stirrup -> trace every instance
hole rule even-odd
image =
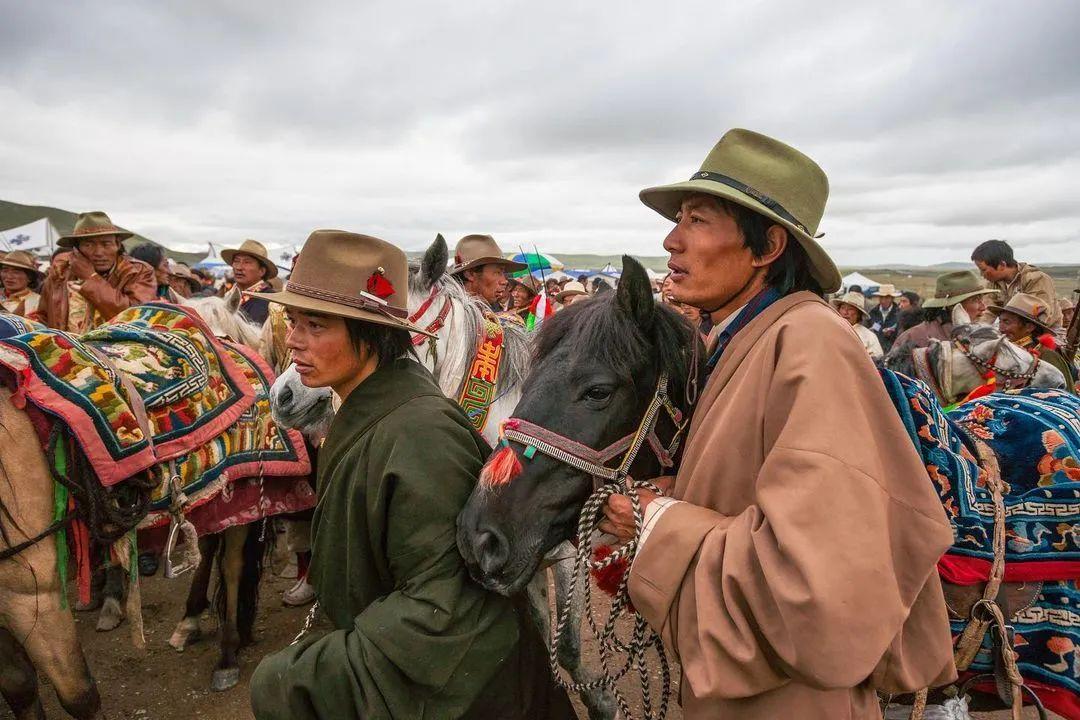
[[[174,517],[171,522],[164,555],[164,578],[171,579],[177,577],[197,567],[201,562],[201,555],[198,545],[198,535],[193,525],[186,519],[178,520]],[[175,564],[172,559],[172,553],[175,548],[177,540],[182,533],[185,543],[184,560]]]

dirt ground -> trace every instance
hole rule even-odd
[[[214,619],[204,618],[203,627],[209,637],[191,646],[181,655],[166,644],[182,613],[189,579],[164,580],[160,574],[142,581],[142,589],[147,650],[143,654],[132,648],[126,624],[111,633],[95,633],[96,613],[76,614],[79,633],[86,656],[103,697],[103,718],[110,720],[175,720],[196,718],[207,720],[248,720],[252,718],[248,697],[248,681],[259,659],[289,643],[303,624],[307,609],[285,608],[280,601],[281,593],[293,583],[269,572],[264,579],[256,629],[257,643],[241,653],[241,683],[229,691],[218,693],[209,690],[210,677],[218,656]],[[42,693],[48,718],[66,718],[52,691],[43,681]],[[982,720],[1005,720],[1009,713],[1002,711],[975,715]],[[0,700],[0,719],[9,720],[12,716]],[[667,716],[672,720],[681,720],[681,714],[676,706]],[[592,653],[591,644],[586,643],[586,656]],[[1031,709],[1024,718],[1037,718]],[[586,718],[584,711],[578,704],[579,716]]]

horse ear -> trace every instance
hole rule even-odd
[[[647,327],[652,324],[656,310],[650,282],[644,267],[630,256],[624,254],[622,272],[616,292],[616,305],[622,310],[627,313],[642,327]]]
[[[421,262],[421,277],[427,287],[432,287],[435,283],[446,271],[448,260],[448,248],[444,237],[438,233],[435,239],[424,255]]]

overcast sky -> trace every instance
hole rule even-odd
[[[640,188],[688,178],[726,129],[745,126],[784,140],[816,159],[829,176],[832,191],[821,227],[824,245],[841,265],[965,260],[976,243],[994,237],[1010,240],[1022,260],[1080,263],[1080,3],[1076,2],[715,2],[359,2],[0,2],[0,198],[73,210],[105,209],[114,221],[176,248],[254,239],[299,245],[312,229],[330,227],[375,234],[408,249],[423,248],[438,231],[452,240],[468,232],[491,232],[506,250],[536,244],[542,251],[657,254],[670,224],[639,203]]]

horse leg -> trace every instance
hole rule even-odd
[[[69,610],[60,608],[60,594],[58,586],[33,597],[25,597],[18,607],[12,607],[7,619],[10,636],[22,646],[32,665],[44,674],[52,684],[63,708],[73,717],[82,720],[97,717],[100,709],[100,696],[87,664],[77,637],[74,620]]]
[[[0,692],[9,706],[16,720],[46,720],[38,694],[37,674],[24,649],[7,630],[0,628]]]
[[[219,535],[210,535],[199,538],[199,547],[201,556],[200,563],[194,572],[186,603],[184,616],[176,627],[169,641],[169,645],[179,652],[183,652],[188,644],[195,642],[200,638],[200,617],[209,605],[208,593],[214,558],[219,542]]]
[[[580,630],[583,608],[582,598],[579,594],[573,601],[569,609],[570,613],[557,650],[560,665],[567,670],[575,683],[586,683],[592,681],[595,677],[588,672],[581,660],[581,645]],[[590,720],[611,720],[616,717],[617,708],[614,697],[609,689],[604,686],[580,692],[581,698],[587,709]],[[555,562],[551,569],[554,577],[555,595],[557,612],[561,614],[570,600],[567,596],[570,581],[576,570],[573,556]]]
[[[223,534],[223,549],[220,560],[218,597],[220,602],[219,615],[221,622],[221,656],[212,676],[211,688],[216,691],[228,690],[239,682],[239,668],[237,658],[237,652],[240,646],[240,637],[237,627],[237,615],[240,581],[243,568],[243,551],[249,529],[249,525],[230,527]]]
[[[119,626],[124,619],[123,601],[125,593],[125,585],[126,571],[119,565],[110,563],[105,570],[105,584],[103,592],[103,602],[96,628],[97,632],[108,632]],[[106,555],[110,552],[106,549]]]

